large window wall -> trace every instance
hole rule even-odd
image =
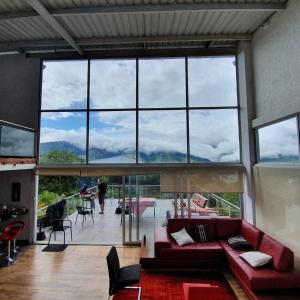
[[[190,57],[176,58],[75,60],[63,61],[43,61],[40,144],[39,162],[46,164],[68,164],[147,163],[236,163],[240,162],[238,102],[237,97],[235,56],[226,56],[222,57]]]

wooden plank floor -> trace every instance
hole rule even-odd
[[[27,247],[22,255],[18,257],[17,264],[9,267],[0,269],[0,300],[9,300],[7,299],[19,300],[100,300],[108,298],[108,274],[106,260],[106,256],[111,246],[98,246],[70,245],[62,252],[41,252],[45,245],[36,245]],[[121,266],[131,264],[138,263],[140,256],[140,248],[136,247],[117,247],[120,260]],[[228,272],[224,274],[239,300],[247,300],[247,297],[234,279]]]
[[[111,247],[99,246],[69,246],[62,252],[51,253],[41,251],[44,246],[38,245],[28,247],[22,255],[17,259],[17,264],[9,267],[0,269],[0,300],[6,300],[10,299],[17,300],[94,300],[108,299],[108,275],[106,261],[106,255]],[[118,247],[117,249],[120,259],[121,265],[136,263],[139,261],[140,248],[135,247]]]

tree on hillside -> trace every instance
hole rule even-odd
[[[65,164],[84,163],[85,161],[84,159],[72,153],[66,151],[54,150],[55,151],[50,151],[46,154],[40,158],[40,162],[50,164]]]
[[[68,196],[74,194],[78,192],[78,177],[76,176],[39,176],[39,192],[40,194],[45,191],[51,192],[60,195]]]

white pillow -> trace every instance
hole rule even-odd
[[[188,244],[195,243],[191,236],[188,234],[185,228],[182,228],[181,230],[177,232],[171,233],[171,235],[175,240],[179,246],[185,245]]]
[[[258,267],[262,266],[266,264],[272,260],[272,256],[269,255],[258,251],[249,251],[251,252],[247,252],[240,254],[240,258],[241,257],[248,263],[253,267]]]

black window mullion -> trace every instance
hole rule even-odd
[[[87,80],[87,99],[86,116],[86,164],[90,163],[89,162],[89,133],[90,115],[89,111],[90,109],[90,60],[88,60]]]
[[[187,145],[187,163],[190,163],[190,142],[189,125],[189,98],[188,81],[188,59],[189,58],[185,57],[185,76],[186,100],[186,127]]]
[[[136,162],[138,165],[139,161],[139,61],[140,60],[136,59]]]

